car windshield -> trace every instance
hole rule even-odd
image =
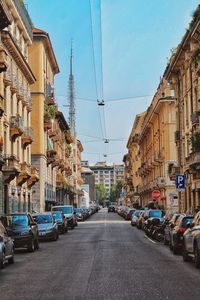
[[[139,211],[135,211],[134,216],[138,217],[141,212]]]
[[[34,221],[38,224],[52,223],[53,219],[51,215],[36,215],[38,216],[33,216]]]
[[[56,220],[61,220],[62,218],[62,213],[60,212],[54,212],[53,215]]]
[[[68,206],[70,207],[60,206],[62,207],[54,207],[53,206],[52,211],[61,211],[65,214],[71,214],[72,212],[72,207]]]
[[[187,218],[183,218],[181,227],[184,228],[186,228],[188,223],[192,223],[193,218],[191,217],[185,217]]]
[[[17,226],[28,226],[28,217],[25,215],[14,215],[10,218],[12,218],[12,225]]]
[[[160,218],[163,217],[163,212],[159,210],[160,211],[153,210],[149,212],[149,217],[156,217]]]
[[[75,209],[76,213],[81,213],[82,211],[82,209],[81,208],[77,208]]]

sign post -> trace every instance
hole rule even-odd
[[[176,189],[181,192],[183,192],[185,189],[186,182],[186,178],[184,174],[182,175],[176,175]]]

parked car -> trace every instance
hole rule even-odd
[[[200,212],[198,212],[195,216],[192,223],[187,225],[188,228],[183,235],[183,249],[182,253],[183,257],[183,260],[186,261],[190,260],[190,258],[194,258],[194,263],[196,267],[196,268],[200,268]]]
[[[63,234],[67,232],[68,230],[68,226],[67,221],[62,211],[54,211],[56,212],[52,212],[52,214],[54,218],[58,225],[58,228],[59,232]]]
[[[145,210],[143,214],[142,215],[142,229],[145,229],[146,224],[147,225],[149,217],[150,218],[156,218],[163,219],[164,215],[165,214],[163,210],[149,209],[151,210]]]
[[[84,216],[83,209],[81,208],[75,208],[76,216],[78,221],[84,221]]]
[[[0,222],[0,269],[4,268],[6,262],[10,263],[8,264],[13,264],[14,262],[14,245],[13,241],[8,235],[6,230],[1,221]]]
[[[6,216],[1,217],[1,220],[3,224],[6,228],[8,235],[9,236],[14,240],[14,248],[21,248],[26,247],[29,252],[33,252],[35,249],[39,249],[39,233],[37,223],[35,223],[30,213],[13,213]]]
[[[178,217],[180,216],[180,213],[174,213],[170,219],[166,218],[165,221],[164,237],[164,244],[167,245],[169,244],[170,240],[170,235],[171,235],[170,233],[174,226]]]
[[[142,211],[144,210],[135,210],[132,215],[131,218],[131,224],[132,226],[136,226],[137,224],[137,222],[139,218],[140,213],[144,212]]]
[[[52,212],[58,211],[62,211],[63,212],[66,219],[67,219],[68,227],[72,228],[73,230],[77,223],[77,221],[76,214],[74,210],[74,207],[71,205],[63,205],[59,206],[53,206],[52,208]]]
[[[111,212],[115,212],[115,206],[111,205],[108,207],[108,213]]]
[[[128,208],[125,213],[124,218],[127,220],[131,220],[132,214],[134,213],[135,209],[133,208]]]
[[[178,251],[182,250],[183,242],[183,235],[187,228],[188,228],[189,224],[191,224],[193,220],[193,216],[187,216],[184,214],[180,214],[180,215],[177,219],[174,225],[172,224],[171,223],[170,238],[170,243],[169,241],[170,249],[174,252],[172,253],[177,254]]]
[[[34,214],[33,217],[34,221],[38,224],[39,236],[39,240],[51,240],[56,241],[59,237],[58,225],[51,212],[49,213],[44,213]]]

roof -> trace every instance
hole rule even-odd
[[[54,74],[56,74],[60,72],[55,55],[51,41],[48,33],[41,29],[37,28],[33,28],[33,40],[37,39],[38,38],[44,39],[44,44],[45,42],[47,52],[49,56],[51,63]]]

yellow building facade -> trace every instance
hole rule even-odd
[[[59,70],[51,42],[48,33],[35,27],[33,30],[33,43],[29,50],[29,54],[30,64],[37,80],[31,88],[31,93],[33,101],[33,106],[31,120],[31,124],[34,129],[34,140],[32,146],[32,162],[39,170],[40,178],[39,182],[35,185],[33,197],[34,207],[35,211],[43,211],[56,202],[56,168],[52,165],[57,154],[51,132],[55,130],[55,118],[57,110],[54,94],[54,77],[59,71]]]
[[[142,180],[140,176],[138,171],[141,166],[140,149],[138,142],[139,144],[139,139],[141,132],[142,126],[146,113],[146,112],[136,115],[132,130],[128,140],[127,147],[129,151],[130,155],[131,165],[130,174],[131,172],[131,183],[133,187],[131,192],[131,188],[129,186],[129,196],[130,200],[134,205],[138,205],[142,206],[140,194],[142,185]]]
[[[199,5],[194,14],[192,21],[181,42],[173,54],[166,69],[164,76],[170,83],[172,89],[174,89],[176,101],[176,118],[177,120],[175,137],[178,157],[178,165],[172,169],[174,175],[180,174],[185,175],[186,181],[186,186],[184,190],[179,192],[179,205],[180,211],[193,213],[200,205],[200,122],[200,80],[199,78],[200,70],[200,8]]]
[[[28,49],[32,43],[32,32],[31,23],[24,5],[18,1],[9,1],[4,1],[4,9],[8,11],[8,15],[10,15],[10,24],[1,31],[1,48],[6,54],[6,62],[7,66],[0,76],[0,90],[3,112],[1,126],[1,151],[3,155],[3,161],[1,183],[2,189],[0,194],[3,195],[1,201],[1,213],[5,213],[17,211],[26,211],[32,209],[32,187],[39,178],[37,169],[31,165],[31,144],[33,140],[33,131],[31,127],[31,122],[32,100],[30,90],[30,86],[35,83],[35,77],[29,65]]]
[[[169,170],[171,165],[177,165],[177,158],[176,147],[174,139],[174,133],[176,129],[176,120],[175,99],[168,83],[163,79],[160,83],[156,92],[142,122],[139,138],[137,138],[139,147],[139,154],[141,162],[141,165],[136,173],[141,177],[141,183],[139,190],[142,206],[158,206],[172,210],[178,210],[177,193],[174,180],[171,180],[169,176]],[[161,194],[158,198],[154,197],[151,193],[156,190]]]

